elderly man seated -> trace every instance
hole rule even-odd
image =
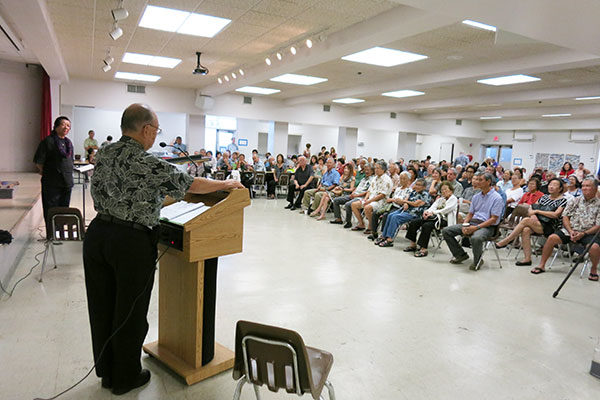
[[[442,231],[443,237],[454,257],[449,262],[458,265],[469,258],[469,256],[457,241],[456,236],[461,235],[470,237],[470,240],[474,257],[473,262],[470,266],[470,270],[478,270],[484,262],[481,258],[485,241],[492,237],[504,211],[504,202],[499,194],[492,188],[493,178],[492,174],[477,172],[472,181],[473,186],[481,191],[475,194],[472,199],[469,211],[462,225],[458,224],[446,227]]]
[[[307,164],[307,160],[304,156],[298,157],[298,164],[293,173],[290,179],[290,183],[288,186],[288,191],[287,200],[289,204],[284,208],[294,210],[301,207],[301,202],[305,192],[312,187],[314,177],[312,167]],[[298,197],[294,200],[296,191],[300,191]]]
[[[347,225],[351,223],[352,212],[351,207],[352,203],[359,201],[366,195],[370,185],[373,174],[373,167],[369,164],[364,164],[362,168],[364,175],[359,184],[355,188],[353,192],[348,195],[340,196],[333,199],[332,202],[333,210],[335,219],[329,222],[333,224],[342,224],[343,222],[341,216],[341,205],[344,205]]]
[[[337,186],[340,180],[340,174],[335,168],[335,160],[330,157],[326,161],[327,172],[323,174],[320,182],[317,188],[306,190],[302,200],[302,206],[306,208],[307,210],[306,214],[308,215],[320,204],[322,196]]]
[[[431,198],[429,194],[425,189],[426,181],[422,178],[418,178],[415,182],[414,186],[407,199],[403,201],[401,208],[391,212],[388,216],[382,231],[382,237],[374,243],[381,247],[389,247],[393,246],[393,241],[400,226],[422,215],[429,205]]]
[[[598,182],[592,177],[586,177],[582,184],[582,191],[583,195],[574,199],[567,204],[562,216],[563,227],[549,236],[542,250],[542,256],[539,265],[531,270],[531,273],[538,274],[545,272],[545,265],[550,256],[555,245],[565,244],[586,245],[591,244],[589,252],[590,258],[592,262],[592,267],[588,279],[594,281],[598,281],[597,265],[600,259],[600,247],[597,240],[592,243],[594,234],[600,229],[600,200],[596,196],[598,188]]]
[[[365,215],[369,223],[369,227],[365,233],[372,234],[371,223],[372,214],[385,205],[385,198],[389,196],[392,190],[392,179],[386,174],[387,164],[384,160],[380,160],[375,163],[375,176],[372,180],[368,191],[361,201],[353,202],[351,206],[352,212],[359,222],[352,230],[357,231],[361,231],[365,229],[363,218],[361,214],[361,209],[364,209]],[[350,228],[352,222],[348,219],[343,227]]]
[[[462,185],[458,182],[457,177],[458,174],[455,168],[449,168],[447,171],[446,179],[454,188],[453,193],[456,198],[460,198],[464,189]]]

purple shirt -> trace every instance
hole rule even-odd
[[[499,224],[502,215],[504,211],[505,204],[500,194],[493,189],[492,189],[485,195],[481,192],[479,192],[473,196],[469,212],[473,214],[472,220],[483,221],[489,220],[491,216],[498,216],[498,219],[495,225]]]

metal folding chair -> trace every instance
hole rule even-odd
[[[266,193],[266,183],[265,172],[259,171],[255,171],[254,174],[252,188],[254,190],[260,191]]]
[[[282,173],[279,178],[276,187],[276,193],[279,192],[279,194],[286,195],[287,197],[289,182],[290,184],[290,174],[286,173]],[[284,191],[285,189],[285,193],[283,193]]]
[[[54,247],[54,243],[68,241],[82,241],[85,232],[85,228],[81,213],[78,208],[64,207],[54,207],[49,209],[48,216],[52,230],[51,235],[48,235],[49,239],[45,240],[45,248],[39,282],[42,282],[48,255],[51,251],[55,270],[57,266]]]

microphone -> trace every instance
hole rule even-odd
[[[171,147],[176,149],[184,154],[187,159],[195,166],[196,175],[197,175],[198,167],[198,166],[194,160],[190,157],[188,152],[172,145],[169,145],[164,142],[160,142],[159,145],[159,146],[163,148],[166,147]]]

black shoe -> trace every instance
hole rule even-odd
[[[138,376],[128,385],[121,387],[116,387],[111,390],[114,395],[121,395],[126,393],[132,390],[140,387],[144,385],[149,382],[151,376],[150,372],[146,369],[142,369]]]
[[[293,206],[293,204],[291,203],[289,204],[283,208],[287,209],[291,209]]]
[[[343,221],[339,220],[331,220],[330,223],[333,224],[343,224]]]
[[[468,259],[469,257],[469,255],[465,253],[464,254],[454,257],[449,261],[452,264],[459,264]]]
[[[111,378],[107,377],[103,377],[101,381],[101,386],[104,388],[111,389],[112,387],[112,382]]]
[[[298,208],[295,206],[293,206],[289,209],[292,211],[296,210]]]
[[[347,229],[352,227],[352,224],[351,223],[347,223],[342,226]]]
[[[314,211],[309,207],[306,213],[306,215],[309,215]]]
[[[532,264],[532,262],[530,261],[525,262],[521,261],[518,261],[514,264],[517,266],[531,266]]]

